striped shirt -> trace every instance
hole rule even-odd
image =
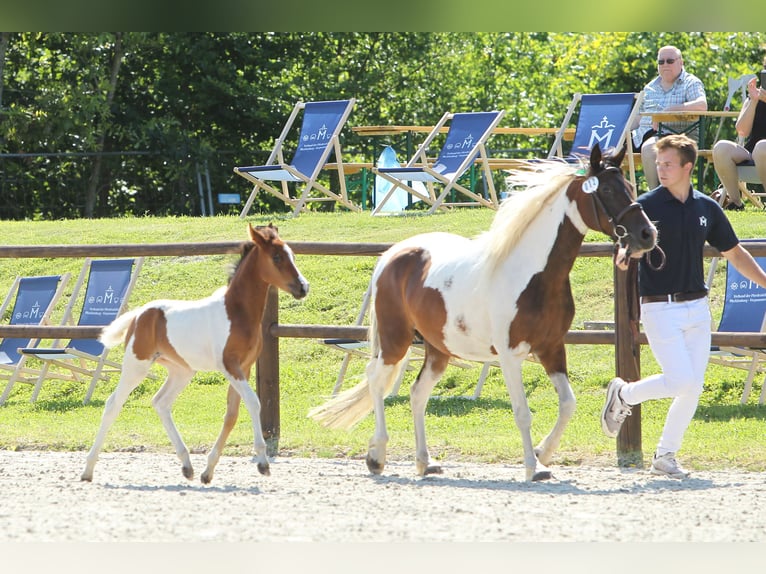
[[[644,99],[639,112],[646,112],[661,111],[672,105],[676,105],[695,100],[700,97],[705,95],[705,89],[700,79],[692,74],[682,70],[679,76],[668,91],[664,90],[659,76],[647,84],[644,88]],[[652,116],[641,116],[639,125],[633,134],[634,146],[639,149],[645,133],[652,129]],[[661,126],[670,128],[674,132],[680,132],[693,122],[670,122]],[[686,134],[695,141],[698,137],[698,130],[696,129]]]

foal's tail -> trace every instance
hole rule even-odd
[[[141,307],[123,314],[118,317],[110,324],[102,330],[99,340],[105,347],[110,348],[118,345],[123,342],[125,334],[133,321],[142,310]]]
[[[380,347],[377,326],[376,314],[373,310],[370,314],[370,326],[368,332],[368,341],[370,346],[371,358],[367,366],[365,376],[359,384],[345,391],[323,404],[310,410],[308,416],[328,428],[335,429],[349,429],[358,423],[373,410],[373,403],[368,384],[368,377],[371,369],[375,369]],[[399,372],[403,366],[404,360],[397,365],[396,372],[386,382],[384,396],[390,394],[398,377]]]

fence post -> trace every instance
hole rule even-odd
[[[261,353],[256,363],[256,389],[261,405],[261,423],[269,456],[277,455],[280,432],[280,399],[279,376],[279,339],[271,334],[271,326],[278,324],[278,291],[276,287],[270,286],[268,292],[262,325],[263,345]]]
[[[640,379],[639,305],[638,294],[638,261],[631,258],[628,270],[623,272],[615,267],[614,275],[615,323],[615,350],[616,374],[627,381],[635,381]],[[632,409],[632,415],[627,418],[616,439],[618,466],[643,466],[641,427],[641,412],[640,405],[634,405]]]

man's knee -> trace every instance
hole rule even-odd
[[[704,382],[696,379],[686,374],[678,376],[672,376],[665,373],[667,383],[675,396],[681,396],[698,397],[702,394]]]

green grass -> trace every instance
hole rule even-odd
[[[522,447],[500,371],[493,368],[480,399],[472,402],[458,396],[472,393],[479,370],[450,368],[434,392],[444,398],[429,402],[426,422],[430,449],[435,458],[521,463]],[[363,457],[374,426],[369,416],[352,431],[328,431],[305,417],[308,410],[324,401],[334,385],[342,354],[313,340],[283,339],[280,344],[281,414],[280,454]],[[710,365],[699,410],[686,435],[682,454],[685,465],[700,469],[735,467],[751,470],[766,470],[766,441],[762,440],[766,407],[756,405],[761,383],[757,379],[748,405],[738,405],[746,372]],[[117,381],[98,386],[90,405],[81,405],[85,389],[79,384],[47,381],[36,404],[30,404],[31,387],[18,384],[0,413],[0,449],[84,450],[91,446],[105,401]],[[136,218],[42,222],[2,222],[5,245],[59,244],[113,244],[244,240],[246,223],[235,217],[205,218]],[[423,231],[442,230],[473,237],[490,227],[492,211],[471,209],[432,216],[372,217],[368,214],[312,213],[293,219],[283,215],[250,217],[255,224],[275,222],[286,241],[394,242]],[[302,302],[280,293],[280,322],[289,323],[352,325],[375,261],[372,257],[299,256],[298,265],[311,283],[311,293]],[[614,373],[614,350],[611,346],[568,346],[570,376],[579,405],[554,459],[554,464],[616,463],[615,442],[603,436],[598,422],[605,386]],[[159,297],[190,299],[205,296],[227,281],[227,266],[237,259],[231,255],[199,257],[147,257],[130,303],[132,307]],[[190,450],[205,452],[217,436],[225,407],[226,384],[219,373],[200,373],[175,403],[174,418]],[[161,382],[147,380],[134,392],[107,437],[105,450],[147,450],[173,452],[150,400]],[[613,316],[612,269],[607,258],[578,258],[571,275],[577,310],[572,329],[581,328],[586,320],[611,320]],[[557,397],[540,365],[525,362],[524,373],[528,399],[533,415],[533,439],[538,441],[551,427],[557,415]],[[414,441],[407,389],[415,374],[408,372],[400,396],[388,400],[386,410],[392,458],[414,459]],[[80,271],[81,259],[0,259],[0,292],[7,293],[14,276]],[[642,405],[643,449],[648,458],[660,435],[669,401],[655,401]],[[251,454],[253,436],[245,408],[227,446],[226,454]],[[751,210],[729,215],[741,237],[762,237],[762,213]],[[712,298],[713,314],[717,321],[723,294],[723,268],[719,268]],[[647,346],[642,348],[642,372],[649,375],[658,369]],[[362,374],[364,362],[356,358],[349,368],[349,386]],[[606,241],[602,234],[590,233],[585,241]],[[122,348],[113,349],[111,358],[120,359]],[[54,321],[62,315],[63,302],[54,314]]]

